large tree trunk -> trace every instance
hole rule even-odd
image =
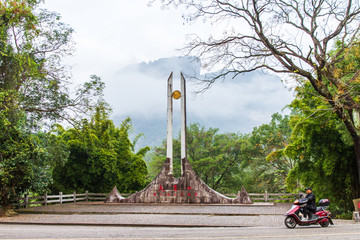
[[[338,108],[336,109],[334,103],[329,101],[330,105],[332,105],[336,110],[336,113],[341,120],[342,118],[342,120],[352,139],[354,144],[354,149],[357,167],[355,176],[357,181],[355,181],[356,185],[353,189],[355,189],[355,193],[354,194],[356,198],[360,197],[359,188],[360,190],[360,129],[359,131],[360,125],[359,123],[360,119],[360,115],[353,109],[346,111],[342,108]],[[346,113],[347,111],[348,115],[343,113]],[[358,114],[354,114],[354,112],[356,113]]]
[[[10,209],[11,208],[7,205],[1,205],[0,210],[0,217],[4,217],[7,216]]]
[[[357,138],[353,138],[354,143],[354,147],[356,159],[357,169],[357,180],[358,187],[356,187],[357,190],[360,186],[360,137],[355,137]],[[355,197],[360,197],[360,193],[358,192],[357,192]]]
[[[7,215],[10,208],[9,203],[7,187],[9,186],[1,186],[0,189],[0,217],[3,217]],[[0,184],[2,184],[1,181]]]

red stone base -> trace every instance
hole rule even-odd
[[[178,178],[174,178],[172,174],[168,174],[170,167],[170,160],[167,159],[161,171],[147,187],[140,191],[131,195],[127,198],[123,198],[116,189],[111,192],[105,201],[105,203],[112,203],[116,202],[123,203],[176,203],[221,204],[234,204],[238,203],[247,204],[252,204],[252,201],[244,188],[239,192],[237,198],[229,198],[217,192],[206,185],[196,174],[192,169],[187,159],[182,159],[183,172],[184,172],[182,176]]]

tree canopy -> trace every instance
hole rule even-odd
[[[30,132],[26,127],[26,116],[22,115],[16,117],[18,121],[9,123],[5,112],[1,110],[0,115],[0,203],[2,207],[0,210],[0,216],[4,213],[9,205],[22,193],[28,190],[35,192],[44,192],[48,189],[48,185],[52,183],[52,167],[66,159],[67,155],[66,151],[61,151],[61,146],[54,138],[50,138],[44,133],[40,131],[36,133]]]
[[[254,184],[259,186],[254,186],[257,191],[262,191],[266,190],[274,192],[283,191],[286,189],[286,179],[290,170],[294,168],[296,162],[296,158],[292,158],[282,154],[281,150],[289,144],[289,139],[292,131],[289,125],[289,116],[283,116],[278,113],[273,114],[270,122],[254,128],[249,137],[250,142],[252,147],[250,152],[248,154],[249,163],[248,171],[251,171],[254,176],[253,178]]]
[[[217,129],[212,128],[206,129],[198,124],[192,124],[188,125],[186,138],[187,144],[187,156],[192,167],[199,177],[212,188],[216,190],[230,191],[236,193],[239,189],[238,181],[236,183],[236,175],[241,167],[244,157],[243,153],[241,152],[246,150],[249,144],[242,136],[234,133],[224,134],[219,134]],[[151,177],[154,177],[160,170],[166,158],[166,142],[163,142],[163,145],[155,148],[150,165],[150,169]],[[178,139],[174,140],[174,156],[173,160],[174,166],[173,168],[175,176],[180,176],[180,135]]]
[[[358,177],[360,174],[360,131],[359,124],[360,102],[358,88],[360,75],[355,63],[347,66],[347,62],[355,60],[359,43],[358,36],[360,28],[360,2],[351,0],[344,1],[332,0],[238,0],[206,0],[199,2],[191,0],[161,0],[164,6],[177,5],[186,5],[185,21],[207,20],[214,24],[226,21],[233,29],[225,32],[222,37],[212,36],[205,39],[195,36],[185,48],[190,53],[198,56],[204,61],[204,66],[209,68],[221,66],[222,70],[214,76],[208,76],[204,82],[209,86],[218,79],[228,75],[236,75],[260,69],[277,73],[285,74],[296,79],[306,79],[319,97],[328,103],[328,111],[333,111],[343,123],[351,136],[354,143],[354,151],[356,155]],[[360,184],[360,176],[357,180]]]
[[[44,133],[44,126],[55,121],[67,120],[73,123],[86,115],[101,100],[104,84],[98,76],[92,76],[89,82],[85,83],[74,92],[70,91],[77,87],[70,88],[71,82],[69,68],[61,62],[64,57],[72,54],[74,45],[71,39],[73,29],[62,22],[60,16],[56,13],[38,9],[39,1],[35,0],[6,0],[0,2],[0,122],[1,126],[0,141],[1,148],[0,153],[0,183],[1,187],[0,202],[2,210],[6,210],[7,205],[26,190],[42,191],[52,180],[51,172],[56,159],[67,155],[60,146],[56,146],[56,140]]]
[[[240,190],[240,186],[244,185],[248,191],[259,192],[267,190],[276,192],[283,191],[286,189],[285,180],[288,172],[294,165],[287,165],[292,161],[285,157],[277,158],[272,158],[270,162],[266,160],[267,155],[276,150],[282,149],[286,144],[289,136],[288,117],[283,117],[279,114],[274,114],[271,123],[262,125],[254,129],[252,133],[247,135],[232,133],[219,133],[219,129],[211,128],[207,129],[199,124],[195,123],[190,124],[187,129],[187,156],[192,167],[201,179],[213,189],[226,193],[236,193]],[[149,166],[150,177],[153,178],[158,174],[166,158],[166,141],[160,146],[155,148],[152,154]],[[180,139],[174,139],[174,176],[180,176]],[[274,145],[268,144],[271,140]]]
[[[287,180],[287,186],[289,190],[302,190],[301,187],[307,186],[311,186],[316,193],[318,198],[330,198],[335,206],[341,211],[353,209],[352,199],[357,197],[359,186],[357,182],[356,158],[354,150],[354,144],[350,135],[342,122],[335,113],[328,111],[329,104],[321,99],[312,88],[308,82],[302,86],[297,88],[297,98],[289,105],[293,112],[290,121],[290,125],[292,129],[292,133],[289,139],[289,144],[279,151],[283,155],[297,159],[293,169],[289,173]],[[301,186],[297,185],[300,181]]]
[[[110,192],[115,185],[121,191],[127,193],[142,189],[147,182],[147,167],[143,158],[150,147],[142,148],[135,152],[135,142],[131,142],[129,138],[129,133],[131,130],[131,120],[128,118],[123,121],[120,128],[114,126],[113,121],[108,119],[108,115],[104,109],[99,107],[89,122],[86,118],[79,127],[66,130],[59,126],[56,133],[60,139],[66,145],[69,152],[69,157],[65,164],[59,164],[54,170],[54,188],[58,191],[74,191],[83,192],[86,190],[93,192]]]
[[[29,120],[39,121],[45,118],[53,120],[71,120],[78,114],[87,112],[96,102],[96,95],[101,96],[104,85],[99,78],[95,76],[75,92],[70,92],[70,69],[62,63],[63,56],[71,55],[74,50],[73,43],[71,39],[73,29],[62,22],[60,16],[56,13],[37,8],[39,1],[31,0],[14,1],[10,0],[0,2],[0,99],[1,103],[0,110],[10,109],[24,111]]]

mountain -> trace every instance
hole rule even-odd
[[[286,88],[278,76],[266,74],[260,71],[256,71],[231,78],[231,76],[227,77],[222,81],[215,82],[209,89],[202,93],[195,93],[202,89],[197,80],[187,77],[187,109],[188,123],[197,122],[206,127],[219,128],[219,132],[235,132],[248,133],[255,127],[270,121],[272,113],[281,112],[285,105],[289,104],[293,98],[293,93]],[[166,106],[167,100],[166,96],[167,80],[171,72],[174,72],[174,90],[180,88],[180,70],[186,76],[200,76],[201,61],[194,57],[171,57],[149,62],[144,62],[127,66],[117,71],[112,78],[107,80],[105,94],[107,102],[113,106],[113,120],[118,125],[128,116],[132,118],[135,134],[143,133],[144,137],[139,140],[139,146],[158,146],[166,137]],[[174,101],[174,137],[177,137],[180,129],[180,101]]]

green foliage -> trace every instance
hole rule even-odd
[[[338,215],[335,215],[336,220],[337,219],[352,220],[353,218],[353,212],[351,211],[347,211],[349,212],[342,212]]]
[[[193,168],[198,175],[202,179],[213,189],[228,192],[236,192],[240,189],[241,185],[234,176],[239,171],[244,160],[244,156],[243,151],[246,151],[249,145],[248,141],[241,135],[233,133],[223,134],[219,134],[217,129],[208,128],[208,131],[196,124],[194,124],[189,126],[187,139],[188,149],[187,147],[188,158]]]
[[[273,192],[285,191],[286,187],[285,179],[289,170],[293,168],[295,163],[294,159],[281,154],[274,154],[278,151],[287,146],[291,131],[289,124],[289,116],[282,116],[279,114],[274,114],[270,123],[262,125],[254,129],[252,133],[248,135],[242,135],[233,133],[219,134],[217,129],[210,128],[206,130],[198,124],[191,124],[187,130],[187,154],[192,167],[202,180],[212,188],[219,191],[227,193],[237,193],[243,184],[248,191],[255,192],[262,192],[266,190]],[[162,146],[155,148],[151,156],[152,161],[149,164],[150,177],[153,178],[158,174],[166,158],[166,142],[163,142]],[[180,135],[178,139],[174,140],[174,158],[173,163],[175,176],[180,176]]]
[[[31,144],[31,140],[28,134],[24,134],[21,130],[21,124],[20,122],[15,125],[11,124],[4,115],[4,113],[1,113],[0,118],[0,156],[0,202],[2,206],[6,206],[16,197],[18,193],[22,191],[30,185],[29,179],[24,179],[23,176],[27,176],[29,178],[31,170],[31,165],[29,162],[28,154],[33,150],[33,145]]]
[[[66,130],[58,126],[57,133],[60,139],[66,143],[69,153],[69,160],[63,165],[58,165],[54,170],[54,189],[58,190],[71,192],[74,191],[82,192],[86,190],[93,192],[108,192],[116,185],[119,191],[128,192],[133,192],[144,187],[146,183],[147,168],[143,158],[149,149],[148,147],[143,148],[136,152],[134,151],[135,144],[129,140],[129,133],[132,126],[129,117],[123,121],[120,128],[115,127],[112,121],[108,119],[108,115],[103,107],[98,107],[90,121],[84,120],[78,128],[73,128]]]
[[[191,124],[187,129],[187,149],[188,159],[192,167],[199,177],[213,189],[228,193],[232,192],[235,193],[240,189],[242,184],[241,179],[237,176],[244,163],[244,153],[242,152],[248,151],[249,143],[244,136],[233,133],[225,134],[219,134],[217,129],[210,128],[207,130],[198,124]],[[149,169],[151,178],[154,178],[161,168],[166,158],[166,148],[165,141],[161,147],[155,147]],[[174,140],[174,154],[173,159],[174,176],[180,176],[180,135],[178,140]]]
[[[73,95],[69,87],[69,75],[68,68],[62,64],[62,58],[73,53],[73,45],[71,38],[73,31],[70,27],[61,22],[58,14],[37,8],[40,1],[32,0],[6,0],[0,2],[0,142],[1,148],[0,165],[1,197],[0,201],[3,207],[26,190],[35,191],[45,191],[48,184],[52,182],[52,169],[56,162],[59,163],[66,159],[67,153],[62,143],[52,136],[43,133],[39,130],[48,123],[54,121],[63,120],[74,121],[79,115],[87,113],[102,95],[104,85],[98,77],[94,76],[74,93],[75,97],[71,99]]]
[[[297,79],[300,84],[296,89],[297,97],[290,105],[292,112],[290,123],[292,134],[286,147],[281,150],[277,150],[274,154],[279,154],[296,160],[295,166],[289,173],[287,180],[288,190],[294,191],[303,190],[304,186],[312,186],[318,199],[329,198],[332,202],[331,208],[336,212],[347,212],[353,209],[352,199],[359,197],[359,158],[354,150],[360,146],[353,146],[358,142],[360,130],[358,105],[359,99],[359,70],[360,48],[359,41],[354,41],[346,47],[339,40],[330,54],[337,59],[335,66],[332,70],[334,74],[328,78],[321,79],[322,83],[315,84],[303,79]],[[326,88],[331,96],[322,96],[314,87]]]
[[[262,192],[266,190],[270,192],[281,192],[285,191],[286,185],[285,180],[290,169],[294,168],[294,159],[286,156],[279,152],[282,149],[287,145],[291,133],[291,129],[289,126],[289,116],[283,116],[278,113],[272,114],[272,120],[268,123],[255,128],[249,136],[249,140],[251,144],[251,150],[247,155],[249,164],[246,170],[248,175],[242,176],[248,181],[250,186],[248,189],[255,192]]]
[[[69,55],[74,51],[72,37],[73,29],[60,21],[60,16],[56,13],[36,9],[39,1],[29,0],[21,1],[1,1],[0,6],[0,86],[2,102],[0,110],[11,108],[19,108],[26,113],[29,121],[35,124],[45,118],[53,120],[73,120],[73,113],[85,113],[92,109],[97,100],[94,96],[101,96],[104,85],[97,76],[92,76],[91,80],[73,92],[69,87],[69,68],[63,65],[62,60],[64,56]],[[71,94],[77,95],[71,99]]]
[[[295,167],[290,173],[287,179],[288,188],[291,190],[303,190],[303,186],[311,186],[318,199],[324,198],[328,198],[332,201],[333,209],[344,210],[352,210],[352,199],[356,197],[357,189],[357,175],[356,160],[353,143],[350,135],[342,122],[337,115],[330,111],[328,104],[316,95],[309,85],[309,83],[305,83],[303,87],[299,87],[297,97],[290,106],[293,111],[291,119],[291,124],[293,131],[289,144],[284,150],[284,154],[297,160]]]
[[[48,185],[52,183],[51,168],[57,163],[62,161],[66,156],[66,152],[62,151],[61,146],[46,134],[40,132],[36,134],[34,134],[26,130],[26,116],[20,112],[15,112],[8,114],[4,111],[0,112],[0,204],[4,208],[12,202],[24,192],[28,190],[34,192],[45,192]],[[12,116],[12,121],[7,120],[7,114]],[[17,121],[13,121],[16,117]]]

